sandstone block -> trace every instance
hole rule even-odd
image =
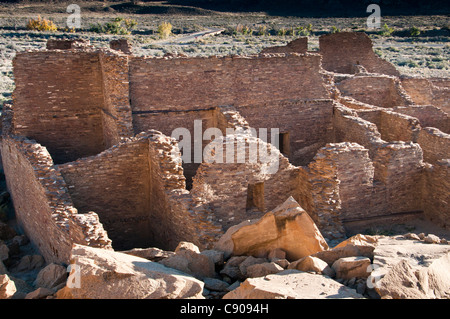
[[[220,251],[212,249],[208,250],[205,250],[201,252],[201,254],[206,256],[217,266],[222,266],[224,262],[224,253],[221,251]]]
[[[222,299],[306,299],[339,298],[365,298],[354,290],[343,285],[334,280],[324,276],[312,274],[305,272],[301,272],[297,270],[286,270],[276,274],[255,278],[248,278],[237,288],[225,295]]]
[[[295,269],[306,272],[314,272],[320,274],[326,275],[330,277],[335,277],[335,271],[324,261],[316,257],[308,256],[301,259],[291,263],[288,267],[288,269]]]
[[[315,224],[308,214],[299,205],[291,196],[285,202],[259,219],[248,222],[244,222],[238,225],[231,227],[219,240],[216,244],[215,248],[225,252],[225,255],[251,255],[257,257],[267,257],[272,250],[279,248],[286,252],[286,259],[291,260],[296,260],[314,253],[328,249],[328,245]]]
[[[153,261],[158,261],[160,260],[174,255],[176,253],[169,251],[165,251],[161,249],[153,247],[148,247],[150,248],[135,248],[130,250],[124,251],[121,252],[124,253],[143,258]]]
[[[246,276],[250,278],[261,277],[263,277],[271,274],[275,274],[280,272],[284,270],[281,266],[273,262],[264,262],[266,263],[259,264],[255,264],[248,267],[247,266],[247,271]]]
[[[366,270],[370,269],[371,262],[369,258],[365,257],[358,256],[356,257],[349,257],[341,258],[333,263],[332,268],[336,273],[336,278],[349,279],[356,277],[359,278],[367,278],[371,273]]]
[[[18,272],[25,271],[29,271],[35,269],[41,268],[45,265],[45,261],[43,257],[40,255],[27,255],[22,257],[18,265],[15,269],[15,271],[20,271]]]
[[[54,288],[66,281],[68,275],[66,267],[53,263],[48,265],[41,270],[40,270],[34,283],[35,286],[49,289]]]
[[[57,298],[96,299],[152,299],[201,298],[204,284],[200,281],[189,275],[174,269],[168,268],[158,263],[149,261],[143,258],[104,249],[90,247],[75,244],[71,252],[71,262],[79,267],[73,267],[80,270],[73,272],[74,279],[79,274],[79,289],[72,286],[77,284],[75,280],[70,284],[68,279],[68,284],[56,294]]]
[[[424,238],[424,242],[426,243],[439,244],[440,242],[440,238],[437,236],[433,234],[429,234]]]
[[[200,250],[195,246],[196,249],[190,249],[194,247],[190,246],[189,245],[189,249],[180,248],[180,245],[174,255],[164,259],[158,262],[168,267],[173,268],[194,276],[200,279],[208,277],[215,277],[215,266],[211,259],[206,256],[196,252]]]
[[[256,258],[252,256],[248,256],[243,262],[239,264],[239,269],[243,276],[246,277],[247,277],[247,268],[253,265],[260,264],[267,262],[268,261],[264,258]]]
[[[0,261],[3,261],[8,259],[9,257],[9,249],[5,243],[1,242],[0,243]]]

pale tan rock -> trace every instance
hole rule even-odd
[[[335,272],[337,278],[347,279],[356,278],[367,278],[370,274],[372,269],[370,268],[371,262],[369,258],[365,257],[358,256],[356,257],[347,257],[339,259],[333,263],[332,268]]]
[[[366,257],[372,259],[374,255],[374,251],[377,246],[378,238],[374,236],[371,236],[358,234],[343,241],[331,249],[318,252],[311,256],[316,257],[328,263],[329,266],[332,266],[334,262],[340,258],[361,256]]]
[[[252,265],[248,267],[247,268],[246,276],[249,278],[261,277],[269,275],[278,273],[284,270],[284,268],[274,262],[264,262],[266,263],[261,263]]]
[[[207,256],[200,254],[198,249],[194,244],[195,248],[189,245],[187,246],[179,246],[176,251],[174,255],[164,259],[158,262],[168,267],[177,269],[185,273],[190,274],[199,279],[210,277],[214,277],[215,273],[215,265],[213,261]]]
[[[316,257],[307,256],[292,263],[291,262],[287,269],[295,269],[306,272],[317,272],[315,273],[326,275],[330,277],[335,277],[335,271],[324,261]]]
[[[4,274],[0,276],[0,299],[9,299],[13,297],[17,290],[14,282],[10,279],[8,275]]]
[[[229,229],[219,240],[216,244],[215,248],[219,250],[224,251],[226,255],[251,255],[257,257],[267,257],[272,250],[279,248],[286,252],[286,259],[291,260],[296,260],[314,253],[328,249],[328,245],[317,227],[306,211],[302,209],[296,201],[290,196],[285,202],[259,219],[248,222],[244,222]]]
[[[210,250],[205,250],[201,252],[201,254],[206,256],[217,266],[222,266],[224,262],[224,253],[221,251],[216,250],[212,249],[208,249]]]
[[[416,267],[410,263],[408,259],[403,259],[394,266],[390,268],[386,275],[375,284],[375,289],[382,298],[399,299],[450,299],[450,252],[440,258],[436,259],[427,267]]]
[[[79,245],[74,245],[71,252],[71,259],[73,266],[73,272],[67,280],[67,285],[56,293],[57,298],[98,299],[156,299],[195,298],[202,298],[203,283],[191,276],[174,269],[166,267],[156,262],[152,262],[142,258],[109,250]],[[77,284],[76,278],[79,274],[79,288],[76,288]]]
[[[253,278],[248,278],[237,288],[226,294],[222,299],[311,299],[334,298],[365,298],[353,289],[347,287],[330,278],[320,275],[312,274],[291,269],[280,272],[276,274],[263,277]]]
[[[433,234],[429,234],[424,238],[424,242],[426,243],[439,244],[440,242],[440,238],[437,236]]]
[[[34,283],[35,286],[49,289],[54,288],[66,281],[68,275],[66,267],[56,264],[52,263],[43,268],[38,274]]]
[[[199,248],[194,244],[190,242],[182,241],[180,241],[175,250],[175,253],[179,252],[183,250],[188,250],[196,253],[199,254],[200,252]]]

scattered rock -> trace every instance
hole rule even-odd
[[[16,237],[16,232],[8,225],[6,223],[0,222],[0,240],[7,240],[12,239],[15,235]]]
[[[153,261],[159,261],[165,258],[175,255],[175,253],[170,251],[165,251],[161,249],[152,247],[148,247],[150,248],[136,248],[126,251],[122,251],[122,253],[124,253],[143,258]]]
[[[229,277],[232,279],[243,279],[245,278],[241,272],[239,267],[240,263],[241,263],[249,257],[247,256],[232,256],[227,262],[224,267],[220,272],[221,275],[224,275]]]
[[[201,252],[201,254],[206,256],[218,267],[223,266],[224,260],[224,253],[221,251],[220,251],[212,249],[208,250],[205,250]]]
[[[374,251],[377,246],[378,239],[373,236],[369,236],[358,234],[342,242],[332,249],[319,252],[311,255],[312,257],[316,257],[328,263],[329,266],[332,266],[334,262],[340,258],[361,256],[366,257],[372,259],[374,256]]]
[[[15,268],[14,271],[17,272],[21,272],[28,271],[40,268],[44,266],[45,262],[44,258],[40,255],[27,255],[22,257],[19,263]]]
[[[330,278],[320,275],[312,274],[291,269],[280,272],[276,274],[263,277],[253,278],[248,278],[237,288],[226,294],[222,299],[311,299],[334,298],[365,298],[353,289],[347,287]]]
[[[423,240],[425,237],[425,233],[419,233],[418,236],[420,240]]]
[[[0,299],[9,299],[13,297],[17,290],[15,285],[13,281],[10,279],[8,275],[4,274],[0,276]]]
[[[441,240],[440,239],[439,237],[433,234],[429,234],[424,238],[424,242],[427,243],[435,244],[439,244]]]
[[[216,291],[227,291],[227,289],[230,285],[227,283],[221,280],[213,278],[204,278],[203,280],[206,289]]]
[[[8,273],[7,269],[2,260],[0,260],[0,275],[4,274],[8,274]]]
[[[289,265],[288,269],[295,269],[306,272],[314,272],[320,274],[326,275],[333,278],[335,275],[335,271],[324,261],[316,257],[308,256],[294,262]]]
[[[420,240],[419,236],[417,234],[413,233],[407,233],[409,234],[405,234],[404,237],[406,239],[416,240]]]
[[[193,244],[185,242],[181,242],[175,250],[175,254],[158,262],[168,267],[177,269],[185,273],[190,274],[194,276],[199,279],[215,276],[215,266],[211,259],[207,256],[200,254],[198,247]]]
[[[177,246],[175,250],[175,254],[176,253],[186,250],[194,252],[198,254],[200,254],[200,250],[199,249],[195,244],[189,242],[181,241]]]
[[[79,245],[75,244],[72,249],[71,256],[72,263],[76,265],[80,276],[80,288],[71,288],[76,281],[70,283],[56,293],[57,298],[96,299],[150,299],[197,298],[203,298],[202,294],[204,283],[189,275],[174,269],[168,268],[156,262],[149,261],[143,258],[109,250]],[[73,275],[76,280],[76,270]]]
[[[356,257],[349,257],[341,258],[333,263],[332,268],[335,272],[337,278],[350,279],[354,277],[361,278],[367,278],[370,274],[372,269],[370,268],[371,262],[369,258],[365,257],[358,256]]]
[[[51,289],[41,287],[29,293],[25,296],[25,299],[43,299],[49,296],[54,294],[54,291]]]
[[[248,277],[247,273],[247,269],[248,267],[253,265],[265,263],[267,261],[266,258],[256,258],[252,256],[248,256],[244,261],[239,264],[239,269],[241,273],[244,277]]]
[[[0,261],[4,261],[8,259],[9,257],[9,249],[7,245],[3,242],[0,241]]]
[[[228,286],[226,290],[229,291],[231,291],[239,287],[241,283],[240,281],[235,281],[234,283],[229,286]]]
[[[218,250],[224,251],[226,257],[232,255],[251,255],[257,257],[267,257],[272,250],[279,248],[286,252],[286,259],[291,260],[296,260],[314,253],[328,249],[328,245],[315,224],[306,211],[302,209],[296,201],[290,196],[285,202],[272,211],[265,214],[262,218],[244,222],[240,224],[229,228],[227,232],[220,238],[215,247]]]
[[[267,276],[267,275],[279,273],[279,272],[284,271],[284,268],[273,262],[264,262],[266,263],[256,264],[247,267],[247,277],[250,278],[260,277]]]
[[[286,257],[286,252],[279,248],[277,248],[270,251],[267,257],[269,260],[276,259],[285,259]]]
[[[277,264],[285,269],[290,265],[290,262],[286,259],[280,259],[272,258],[271,261]]]
[[[29,243],[29,240],[27,236],[25,235],[16,235],[12,240],[13,242],[18,244],[19,246],[23,246]]]
[[[56,264],[52,263],[43,268],[38,274],[36,279],[34,283],[35,286],[45,288],[51,289],[56,287],[62,283],[66,281],[68,275],[66,267]]]

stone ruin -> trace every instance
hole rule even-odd
[[[5,105],[2,115],[1,155],[7,184],[14,206],[17,221],[48,263],[69,263],[71,249],[75,244],[122,251],[140,247],[157,247],[171,251],[182,241],[190,241],[202,249],[210,248],[230,227],[249,219],[259,218],[291,197],[304,208],[328,241],[344,239],[350,229],[376,223],[394,223],[410,217],[422,216],[441,226],[449,227],[450,161],[449,157],[450,141],[450,79],[401,77],[395,67],[374,54],[371,41],[364,33],[342,33],[321,36],[319,52],[307,52],[307,39],[253,56],[171,57],[138,57],[130,54],[128,45],[120,41],[111,45],[111,49],[98,49],[77,41],[50,41],[46,50],[17,53],[13,62],[16,87],[11,105]],[[201,152],[213,142],[246,150],[255,145],[264,147],[274,154],[278,167],[275,173],[267,173],[268,163],[251,161],[189,163],[181,159],[188,152]],[[247,128],[279,128],[279,134],[266,141],[251,135]],[[176,128],[186,128],[193,138],[187,143],[172,136]],[[213,139],[210,133],[213,128],[234,130],[235,134]],[[195,131],[196,123],[201,123],[201,132]],[[279,147],[272,146],[274,137]]]

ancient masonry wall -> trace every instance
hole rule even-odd
[[[361,102],[377,106],[388,108],[401,105],[403,106],[412,104],[411,99],[405,93],[401,87],[397,78],[391,76],[379,75],[358,75],[354,76],[350,76],[336,84],[342,95],[350,97]]]
[[[68,185],[68,190],[76,208],[82,213],[94,211],[98,214],[101,221],[107,231],[115,249],[130,249],[134,247],[146,247],[152,242],[149,228],[151,224],[149,212],[151,211],[152,204],[150,200],[151,192],[148,141],[139,140],[120,144],[97,155],[80,159],[74,162],[59,165],[58,169]]]
[[[323,83],[323,75],[319,72],[321,55],[313,54],[292,54],[273,56],[227,57],[193,58],[133,58],[130,62],[130,98],[134,113],[167,110],[179,110],[204,109],[224,105],[249,105],[291,98],[316,99],[328,98],[329,95]]]
[[[450,88],[446,80],[438,79],[434,80],[430,79],[407,77],[400,77],[402,86],[414,102],[418,105],[428,105],[430,104],[440,108],[448,114],[450,114]]]
[[[19,226],[23,229],[45,258],[47,262],[60,262],[68,264],[73,243],[111,249],[111,241],[99,220],[98,215],[93,212],[88,212],[81,214],[75,209],[67,190],[67,186],[58,171],[54,168],[52,158],[45,148],[35,142],[22,137],[15,137],[4,132],[1,145],[1,150],[7,185],[12,197]]]
[[[450,116],[445,112],[441,109],[435,106],[431,105],[411,105],[407,107],[403,106],[398,106],[393,108],[393,111],[399,113],[407,115],[414,117],[418,119],[422,127],[433,127],[437,128],[443,132],[449,134],[450,132]]]
[[[422,129],[419,133],[417,141],[421,147],[423,151],[424,160],[429,163],[433,164],[442,159],[449,158],[450,140],[450,134],[443,133],[438,129],[431,127],[427,127]]]
[[[425,214],[433,221],[444,227],[449,227],[450,215],[449,204],[450,182],[450,159],[444,159],[436,162],[428,167],[426,171],[426,181],[424,184],[424,195],[425,199],[424,210]]]
[[[327,34],[319,37],[319,47],[320,53],[323,57],[322,65],[324,69],[333,72],[351,74],[355,70],[354,65],[362,65],[369,73],[376,73],[397,76],[400,74],[393,65],[377,56],[373,51],[371,39],[364,33],[360,32],[340,32],[333,34]]]
[[[18,53],[13,61],[16,86],[13,96],[14,122],[13,134],[24,136],[35,140],[47,147],[55,162],[61,163],[73,160],[83,156],[94,155],[105,149],[102,127],[102,115],[103,99],[102,78],[98,54],[90,52],[53,51],[50,53],[46,51],[36,52]]]

